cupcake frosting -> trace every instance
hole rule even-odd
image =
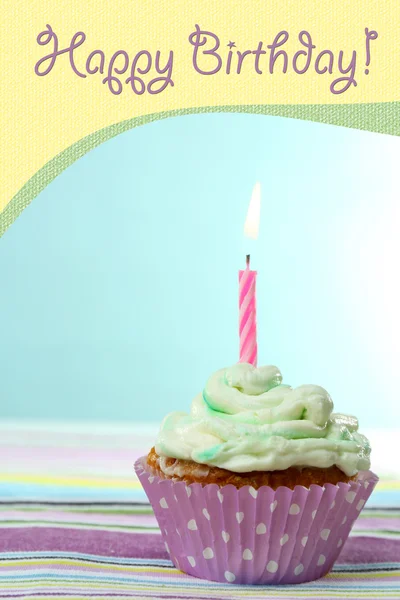
[[[219,370],[210,377],[202,393],[193,400],[190,413],[176,412],[167,415],[162,423],[155,447],[159,456],[190,460],[197,463],[227,469],[234,472],[267,471],[282,470],[292,467],[312,467],[327,468],[335,465],[347,475],[351,476],[370,467],[370,446],[366,437],[358,433],[358,420],[354,417],[333,412],[333,402],[325,389],[315,385],[303,385],[295,388],[282,384],[282,376],[278,368],[271,366],[257,368],[245,363],[239,363],[231,367]]]

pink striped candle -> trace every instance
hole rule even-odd
[[[239,327],[240,345],[239,362],[244,362],[257,366],[257,339],[256,316],[256,283],[257,271],[250,270],[250,254],[246,255],[246,270],[239,270]],[[244,227],[244,237],[256,240],[258,236],[260,217],[261,195],[261,187],[258,181],[254,186],[250,202]]]
[[[256,283],[257,271],[250,270],[250,256],[248,255],[246,259],[246,270],[239,270],[239,325],[240,347],[240,353],[239,362],[244,362],[257,366],[257,338],[256,315]]]

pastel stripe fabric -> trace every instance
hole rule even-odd
[[[149,450],[153,444],[159,427],[156,423],[144,424],[112,424],[74,423],[68,424],[39,422],[29,423],[0,421],[0,499],[62,500],[113,501],[146,501],[146,497],[133,471],[134,461]],[[396,445],[400,430],[382,431],[366,431],[373,447],[373,459],[380,459],[372,465],[373,471],[379,474],[381,480],[367,505],[400,506],[400,468],[397,458],[391,450]],[[387,459],[393,455],[393,460],[390,464]]]
[[[226,585],[196,579],[176,570],[169,559],[150,506],[144,503],[133,504],[57,503],[8,502],[0,504],[0,598],[165,598],[230,599],[249,598],[318,598],[322,600],[333,598],[400,598],[400,509],[371,509],[363,511],[352,535],[343,548],[339,562],[328,576],[318,581],[297,586],[270,587]]]
[[[158,430],[158,424],[117,424],[73,423],[69,424],[36,422],[32,423],[0,422],[0,499],[60,500],[127,501],[145,501],[146,497],[133,469],[134,461],[152,446]]]
[[[0,598],[68,599],[107,598],[199,599],[280,598],[347,598],[355,600],[363,598],[400,598],[400,477],[396,469],[397,461],[385,473],[384,468],[391,453],[382,452],[382,461],[372,468],[382,476],[378,486],[357,522],[352,535],[344,546],[338,563],[328,576],[318,581],[298,586],[274,587],[240,586],[212,583],[190,577],[176,570],[169,559],[151,508],[133,470],[134,461],[151,447],[158,428],[157,424],[124,424],[118,425],[39,423],[0,423]],[[372,432],[371,440],[373,447],[382,448],[385,440],[390,447],[399,432],[381,434]]]

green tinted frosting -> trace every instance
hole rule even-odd
[[[370,467],[370,446],[368,440],[358,432],[358,422],[355,417],[333,413],[333,403],[328,393],[321,387],[313,385],[303,385],[293,389],[287,385],[283,385],[281,373],[276,367],[268,366],[257,368],[245,363],[239,363],[230,368],[222,369],[211,376],[202,393],[193,400],[190,413],[177,412],[169,414],[163,421],[156,443],[156,451],[161,456],[191,460],[198,463],[227,469],[236,472],[247,472],[255,470],[282,470],[294,466],[308,466],[326,468],[335,465],[349,476]]]

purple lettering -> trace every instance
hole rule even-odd
[[[357,52],[353,51],[351,60],[347,68],[344,68],[343,63],[343,51],[339,51],[338,66],[340,73],[345,74],[350,73],[350,75],[346,77],[337,78],[331,83],[330,87],[330,91],[334,94],[340,94],[348,90],[351,85],[357,86],[357,83],[354,77],[356,68],[356,53]],[[343,86],[339,85],[344,82]]]
[[[71,44],[69,48],[69,53],[70,63],[73,70],[79,77],[86,78],[86,75],[80,72],[77,68],[75,64],[74,57],[74,50],[80,46],[84,43],[86,39],[86,35],[82,32],[78,32],[72,37]]]
[[[54,43],[53,46],[53,52],[40,59],[35,66],[35,71],[36,75],[40,76],[44,76],[48,74],[52,69],[55,63],[56,59],[58,55],[58,40],[57,36],[52,29],[50,25],[46,24],[47,29],[37,35],[37,43],[40,45],[47,45],[52,39]],[[40,66],[47,61],[49,59],[49,65],[44,71],[40,72]]]
[[[151,68],[152,60],[151,54],[147,51],[143,50],[136,54],[135,58],[133,59],[131,69],[131,73],[130,77],[126,81],[126,83],[131,83],[132,90],[138,95],[142,95],[146,90],[146,85],[143,79],[136,75],[136,68],[138,73],[143,74],[147,74]],[[143,69],[136,65],[142,56],[146,56],[146,65]]]
[[[304,74],[308,69],[310,65],[312,56],[312,51],[316,46],[312,44],[312,39],[310,34],[306,31],[301,31],[298,37],[301,44],[307,48],[307,51],[301,50],[296,52],[293,58],[293,67],[294,71],[298,74]],[[306,58],[305,64],[302,69],[298,68],[297,63],[299,56],[305,56]]]
[[[86,75],[82,73],[77,69],[74,58],[74,50],[81,46],[86,41],[86,35],[82,32],[75,33],[71,41],[71,43],[68,47],[61,50],[58,49],[58,38],[52,29],[50,25],[46,25],[47,29],[39,34],[37,37],[37,43],[40,45],[46,45],[53,40],[53,52],[41,58],[35,65],[35,73],[39,76],[44,76],[50,73],[56,61],[57,57],[68,52],[71,66],[76,75],[86,79]],[[47,61],[50,62],[45,70],[41,71],[39,67]]]
[[[370,42],[371,40],[375,40],[378,38],[378,34],[376,31],[367,29],[366,27],[365,31],[366,39],[366,62],[365,62],[367,68],[371,64],[370,63],[371,57],[370,52]],[[365,71],[366,74],[369,74],[369,70],[370,69],[366,68]]]
[[[256,73],[261,75],[262,73],[261,69],[259,68],[259,64],[260,56],[266,54],[266,51],[262,49],[264,43],[260,41],[257,48],[253,53],[254,55],[255,53],[255,69]]]
[[[247,50],[243,52],[237,51],[238,58],[237,73],[238,74],[240,74],[243,61],[245,57],[246,56],[253,53],[251,52],[253,51]]]
[[[157,50],[155,60],[155,65],[156,71],[159,75],[166,73],[168,74],[164,77],[158,77],[151,80],[148,85],[148,92],[151,94],[157,94],[163,91],[170,84],[173,88],[174,84],[172,79],[173,59],[173,52],[171,51],[169,52],[169,56],[166,64],[164,68],[161,68],[160,63],[161,52]],[[161,86],[157,88],[159,89],[154,89],[155,84],[159,82],[163,82]]]
[[[323,74],[327,72],[328,71],[331,75],[333,71],[334,56],[332,51],[328,50],[323,50],[325,51],[320,52],[316,59],[315,68],[317,74]],[[321,70],[320,66],[320,63],[322,59],[325,55],[329,56],[329,61],[328,66],[324,66]]]
[[[119,50],[112,55],[108,68],[108,72],[107,76],[102,81],[103,84],[107,83],[110,91],[115,95],[121,94],[122,90],[122,84],[119,78],[113,75],[113,69],[116,74],[121,74],[125,73],[128,67],[129,62],[129,58],[128,53],[122,50]],[[124,58],[123,65],[120,69],[116,65],[114,69],[114,65],[119,56],[121,56]]]
[[[87,59],[86,64],[86,69],[87,73],[91,74],[95,74],[99,71],[102,75],[104,72],[105,60],[105,56],[103,51],[99,50],[95,50],[90,53]],[[93,59],[97,54],[100,58],[100,66],[96,66],[93,68],[91,67],[91,63]]]
[[[232,50],[229,50],[228,55],[226,67],[226,74],[230,74],[231,64],[232,60],[233,52]]]
[[[221,69],[222,63],[222,57],[216,52],[220,46],[220,42],[218,37],[214,33],[206,31],[200,30],[199,26],[196,23],[196,31],[189,36],[189,42],[194,46],[193,57],[192,59],[195,70],[199,73],[205,75],[212,75],[216,73]],[[215,57],[216,61],[216,65],[213,69],[207,70],[200,68],[199,63],[199,49],[207,43],[209,37],[214,42],[214,46],[210,49],[206,50],[202,50],[201,54],[209,56]],[[205,36],[202,39],[201,36]]]
[[[284,60],[283,73],[287,73],[288,61],[288,56],[286,51],[280,50],[277,52],[275,52],[276,48],[283,46],[289,38],[289,33],[286,31],[281,31],[276,35],[274,40],[272,44],[267,46],[271,50],[269,64],[269,73],[273,75],[275,63],[278,57],[282,55]]]

